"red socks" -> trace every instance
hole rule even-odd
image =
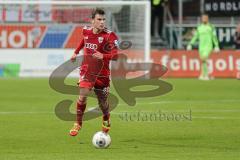
[[[110,113],[106,113],[108,114],[103,114],[103,119],[104,121],[108,121],[110,118]]]
[[[76,121],[81,127],[82,125],[83,117],[86,107],[86,103],[85,103],[81,101],[77,101],[77,109],[76,113],[77,111],[77,116]],[[110,118],[110,114],[108,110],[108,108],[104,110],[102,110],[103,112],[103,119],[104,121],[108,121]]]
[[[84,113],[86,107],[86,103],[80,102],[82,101],[77,101],[77,119],[76,120],[79,125],[82,126],[82,121]]]

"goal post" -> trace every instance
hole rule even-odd
[[[0,0],[0,49],[28,49],[39,50],[44,50],[44,52],[49,49],[60,50],[65,50],[72,49],[76,47],[81,37],[81,33],[83,25],[90,25],[91,15],[92,9],[99,7],[105,9],[106,15],[107,27],[118,35],[120,43],[126,41],[131,42],[132,44],[131,48],[127,50],[119,50],[123,53],[135,55],[137,59],[141,59],[145,61],[150,61],[150,40],[151,6],[149,1],[116,1],[112,0],[102,1],[84,1],[42,0]]]

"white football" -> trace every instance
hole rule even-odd
[[[95,133],[92,139],[92,144],[97,148],[105,148],[109,147],[111,143],[111,139],[110,135],[104,132],[100,131],[96,133]]]

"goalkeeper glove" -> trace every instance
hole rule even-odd
[[[187,48],[188,51],[192,50],[192,46],[190,45],[188,45]]]
[[[215,47],[214,50],[214,52],[219,53],[217,52],[221,52],[220,51],[219,47]]]

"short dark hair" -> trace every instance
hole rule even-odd
[[[97,8],[93,10],[92,15],[92,19],[94,19],[96,15],[97,14],[101,15],[105,15],[105,11],[104,10],[100,8]]]
[[[201,14],[201,16],[208,16],[208,17],[210,16],[206,13],[202,13],[204,14]]]

